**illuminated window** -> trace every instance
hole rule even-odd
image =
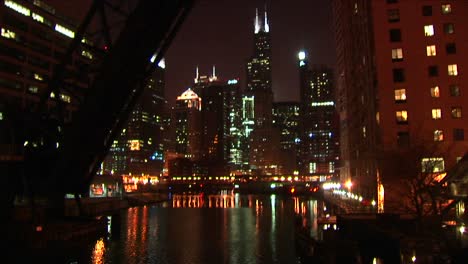
[[[453,23],[444,23],[443,27],[444,29],[444,33],[447,34],[453,34],[454,32],[454,27]]]
[[[452,12],[451,5],[449,4],[442,4],[442,14],[447,15],[445,14],[450,14]]]
[[[443,131],[441,130],[435,130],[434,133],[434,141],[435,141],[439,142],[444,140],[444,138]]]
[[[42,81],[44,80],[44,77],[40,74],[36,73],[35,72],[33,76],[35,80]]]
[[[403,59],[403,53],[402,48],[395,48],[397,49],[392,49],[392,61],[402,61]]]
[[[425,36],[433,36],[434,34],[434,29],[433,25],[425,25],[424,28],[424,32]]]
[[[70,38],[74,38],[75,34],[73,31],[59,24],[56,24],[55,26],[55,30],[60,33]]]
[[[395,101],[398,102],[405,102],[406,100],[406,89],[398,89],[394,91],[395,95]]]
[[[61,94],[60,95],[60,99],[65,102],[70,103],[71,101],[71,97],[69,95]]]
[[[434,86],[436,87],[431,87],[431,97],[436,98],[440,97],[440,91],[439,86]]]
[[[396,111],[396,117],[397,123],[407,123],[408,119],[408,115],[407,111],[403,110],[401,111]]]
[[[36,86],[29,86],[28,89],[29,92],[34,94],[38,93],[39,88]]]
[[[82,54],[81,55],[89,59],[93,59],[93,57],[92,53],[86,50],[82,50]]]
[[[457,64],[450,64],[452,65],[448,65],[448,75],[451,76],[456,76],[458,75]]]
[[[1,31],[1,36],[7,38],[12,39],[16,39],[16,33],[10,30],[2,28]]]
[[[388,20],[388,22],[392,23],[395,22],[399,22],[400,20],[400,18],[399,9],[389,9],[391,10],[387,10]]]
[[[17,12],[26,16],[30,16],[31,13],[29,9],[13,1],[5,0],[4,5],[16,11]]]
[[[460,96],[460,90],[458,85],[450,85],[449,89],[450,91],[450,95],[454,97]]]
[[[426,45],[426,50],[427,56],[436,56],[436,46],[434,45],[428,45],[427,47]]]
[[[309,173],[316,173],[317,171],[317,164],[315,162],[311,162],[310,164],[309,162]]]
[[[41,23],[44,23],[44,17],[41,16],[41,15],[34,13],[32,13],[32,18],[37,21]]]
[[[438,172],[443,172],[444,170],[444,159],[440,157],[432,157],[428,158],[423,158],[421,162],[422,173],[423,172],[427,172],[431,173]]]
[[[452,107],[451,112],[452,117],[455,118],[461,118],[462,116],[462,108],[460,107]]]
[[[390,37],[390,41],[393,42],[400,42],[402,38],[401,35],[401,30],[399,29],[390,29],[389,33]]]
[[[140,144],[139,140],[130,140],[128,141],[129,145],[131,151],[139,151],[140,149]]]
[[[436,120],[437,119],[441,119],[441,109],[439,108],[436,108],[432,109],[432,119]]]

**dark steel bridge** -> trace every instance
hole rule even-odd
[[[85,192],[107,153],[115,137],[121,130],[144,87],[146,80],[163,57],[171,42],[194,4],[194,0],[94,0],[59,63],[55,67],[47,88],[41,92],[36,104],[29,109],[8,109],[5,116],[11,119],[5,135],[11,135],[6,145],[2,143],[1,164],[0,168],[5,188],[1,201],[4,208],[13,209],[13,202],[17,194],[26,190],[32,201],[44,201],[52,208],[63,208],[63,198],[65,194],[77,194]],[[80,78],[90,79],[89,86],[81,91],[67,91],[76,97],[77,104],[72,107],[72,111],[57,98],[50,98],[51,93],[61,94],[65,79]],[[93,64],[80,68],[81,72],[72,77],[68,70],[76,65],[71,66],[72,56],[84,48],[94,51]]]

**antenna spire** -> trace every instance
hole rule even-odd
[[[199,77],[199,69],[197,65],[196,67],[196,76],[194,80],[195,83],[198,83]]]
[[[260,30],[260,23],[258,13],[258,8],[256,8],[256,13],[255,22],[254,27],[255,25],[255,34],[257,34]]]
[[[265,2],[265,7],[264,22],[264,32],[269,32],[269,27],[267,15],[267,6]]]

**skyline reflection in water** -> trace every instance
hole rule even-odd
[[[182,263],[186,264],[207,263],[244,263],[248,264],[275,263],[300,263],[296,254],[294,239],[294,227],[296,216],[301,215],[303,225],[316,226],[317,206],[317,201],[292,197],[273,195],[242,195],[230,192],[224,192],[217,194],[173,194],[170,200],[157,205],[151,206],[133,207],[121,213],[121,234],[119,238],[109,238],[97,241],[90,263]]]

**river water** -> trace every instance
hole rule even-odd
[[[209,195],[199,194],[171,194],[168,201],[153,205],[129,208],[118,215],[120,222],[120,233],[109,232],[109,236],[102,237],[81,251],[78,256],[70,256],[66,263],[97,263],[101,264],[122,263],[136,264],[141,263],[184,264],[236,263],[249,264],[301,263],[296,253],[294,235],[295,221],[300,218],[303,225],[308,227],[311,235],[317,237],[317,216],[321,210],[316,200],[289,196],[269,195],[244,195],[228,192]]]

